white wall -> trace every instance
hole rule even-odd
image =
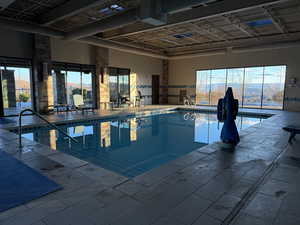
[[[23,58],[32,58],[33,54],[33,36],[32,34],[28,34],[26,33],[0,29],[0,56],[12,57]]]
[[[64,41],[59,39],[53,38],[51,38],[51,51],[52,59],[53,61],[64,62],[72,63],[85,64],[95,64],[95,47],[90,45],[73,41]]]
[[[142,95],[148,96],[145,100],[145,104],[151,104],[152,99],[151,98],[152,91],[151,87],[152,83],[152,75],[162,75],[162,60],[150,57],[137,55],[114,50],[109,50],[109,66],[123,68],[127,68],[131,70],[131,75],[136,74],[137,80],[137,87],[142,93]]]
[[[211,56],[205,56],[201,57],[177,60],[170,60],[169,77],[169,95],[179,95],[179,90],[184,88],[176,88],[177,84],[182,86],[187,85],[188,94],[195,94],[195,87],[192,86],[196,84],[196,72],[197,70],[222,68],[256,66],[271,65],[287,65],[287,82],[291,78],[296,77],[300,80],[300,47],[292,47],[294,48],[289,48],[273,50],[268,50],[256,52],[240,53],[233,53],[225,55]],[[286,85],[285,102],[285,110],[292,111],[300,111],[300,89]],[[169,103],[173,104],[178,103],[178,97],[169,97]]]

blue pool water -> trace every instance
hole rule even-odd
[[[83,123],[77,123],[62,125],[59,127],[79,141],[79,143],[74,143],[64,136],[51,128],[45,127],[30,129],[24,129],[23,136],[32,140],[48,145],[52,148],[66,153],[95,164],[128,177],[134,177],[195,150],[219,140],[222,124],[218,124],[216,114],[204,113],[196,113],[177,111],[169,113],[139,117],[134,117],[122,119],[106,121],[91,121]],[[236,121],[238,129],[240,130],[261,122],[262,118],[248,117],[243,117],[239,116]]]

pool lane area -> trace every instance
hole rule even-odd
[[[129,116],[117,119],[103,120],[93,120],[85,122],[75,123],[67,123],[58,127],[78,141],[78,143],[73,142],[56,130],[46,126],[34,128],[28,128],[23,130],[23,137],[36,142],[47,145],[53,149],[73,156],[124,176],[132,178],[174,160],[209,144],[220,141],[220,135],[223,124],[217,121],[217,117],[215,113],[206,112],[184,111],[171,110],[150,115],[134,116]],[[237,117],[236,123],[239,131],[247,128],[253,125],[258,125],[266,118],[259,116],[251,116],[241,115]]]

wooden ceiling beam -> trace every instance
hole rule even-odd
[[[262,7],[266,15],[270,18],[277,29],[282,33],[288,33],[287,29],[286,28],[280,20],[280,19],[277,18],[274,14],[271,9],[269,9],[266,7]]]

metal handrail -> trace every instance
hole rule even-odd
[[[18,131],[19,135],[19,148],[22,148],[22,116],[25,112],[31,112],[45,122],[49,125],[51,126],[69,138],[76,143],[78,143],[78,141],[69,135],[61,129],[55,125],[50,122],[38,113],[31,109],[25,109],[21,111],[19,115],[19,127]]]

